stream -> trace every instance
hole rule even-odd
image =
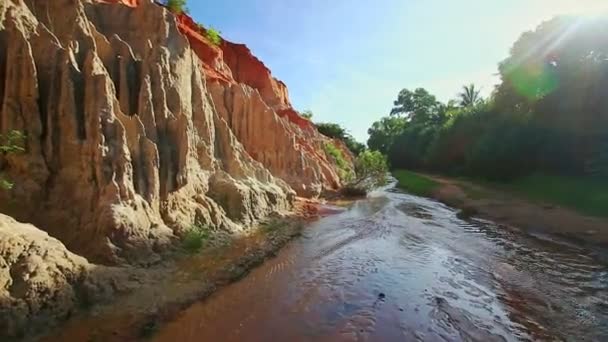
[[[608,252],[545,235],[528,233],[479,219],[460,220],[454,209],[432,200],[410,195],[388,187],[341,209],[338,214],[312,222],[300,237],[242,280],[218,291],[205,301],[193,305],[158,331],[154,341],[526,341],[608,341]]]

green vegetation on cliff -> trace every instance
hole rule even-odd
[[[187,1],[188,0],[166,0],[164,3],[171,12],[178,14],[184,13],[188,13],[189,11],[186,5]]]
[[[344,156],[342,152],[335,144],[331,142],[326,142],[324,148],[326,153],[332,160],[338,168],[339,175],[341,180],[347,182],[353,179],[353,171]]]
[[[25,137],[22,132],[16,131],[11,131],[5,135],[0,135],[0,155],[4,155],[18,153],[25,151],[25,150],[22,146]],[[8,190],[13,187],[13,183],[3,177],[0,172],[0,190]]]

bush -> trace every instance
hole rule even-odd
[[[325,151],[328,156],[333,160],[337,167],[340,178],[343,181],[348,181],[352,180],[353,176],[353,171],[348,163],[344,157],[341,150],[332,142],[326,142],[324,146]]]
[[[220,37],[221,32],[218,31],[211,27],[207,29],[207,31],[206,36],[209,41],[215,45],[218,46],[221,44],[222,40],[221,35]]]
[[[342,193],[347,196],[362,196],[366,195],[368,191],[378,186],[386,184],[388,171],[388,163],[386,157],[378,151],[370,151],[368,150],[360,153],[355,162],[355,168],[356,178],[345,186],[342,190]]]
[[[165,4],[170,11],[176,14],[187,13],[189,12],[186,6],[186,4],[187,0],[166,0]]]
[[[186,251],[190,253],[195,253],[201,250],[205,242],[209,239],[210,235],[210,230],[208,226],[199,224],[194,224],[184,235],[182,239],[182,248]]]
[[[25,151],[22,145],[25,139],[24,134],[18,131],[12,131],[5,135],[0,135],[0,153],[4,155],[9,154],[19,153]],[[4,178],[0,174],[0,189],[9,190],[13,187],[12,183]]]

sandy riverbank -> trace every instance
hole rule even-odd
[[[55,327],[52,331],[36,336],[30,336],[28,340],[53,341],[128,341],[141,339],[153,334],[158,326],[195,302],[205,299],[221,287],[244,277],[254,268],[275,255],[277,251],[300,233],[306,222],[328,214],[318,202],[307,200],[299,200],[293,213],[287,216],[271,219],[250,235],[232,239],[226,236],[212,237],[216,241],[196,254],[179,256],[146,270],[134,270],[133,277],[141,284],[128,293],[119,296],[109,303],[84,309],[66,322]]]
[[[477,216],[503,224],[532,231],[558,235],[588,243],[608,246],[608,219],[583,215],[573,210],[551,204],[530,201],[508,193],[463,180],[457,180],[435,175],[425,175],[439,183],[438,187],[432,192],[431,197],[454,207],[462,209],[463,216]]]

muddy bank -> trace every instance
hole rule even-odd
[[[608,245],[608,219],[583,215],[570,209],[551,204],[526,200],[515,195],[463,180],[457,180],[435,175],[425,175],[439,183],[438,187],[432,192],[431,197],[453,207],[461,209],[461,217],[476,216],[507,225],[524,229],[557,235],[587,243],[604,246]]]
[[[83,310],[63,324],[36,336],[29,336],[25,340],[48,341],[129,341],[141,339],[153,334],[159,325],[192,304],[205,298],[221,287],[242,278],[254,268],[275,255],[277,251],[295,237],[300,235],[301,230],[306,222],[330,213],[323,211],[321,206],[313,201],[299,201],[296,212],[286,217],[276,217],[266,222],[251,235],[235,238],[224,235],[213,235],[198,254],[188,254],[182,252],[169,261],[149,269],[133,272],[133,279],[139,283],[138,287],[127,294],[120,295],[111,302]]]

